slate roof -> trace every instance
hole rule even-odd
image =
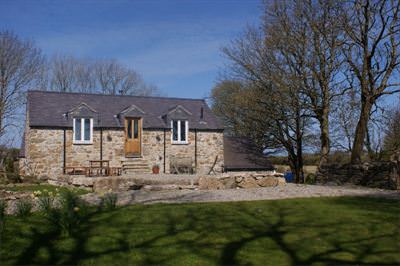
[[[249,140],[244,138],[232,137],[224,136],[224,167],[226,171],[269,171],[275,169],[271,162],[260,152],[254,147]]]
[[[191,99],[160,97],[130,96],[121,96],[97,94],[77,93],[69,93],[42,91],[28,91],[27,99],[29,118],[29,125],[33,127],[72,127],[72,118],[75,111],[90,113],[94,118],[94,127],[113,128],[118,128],[123,127],[123,115],[127,115],[126,112],[140,115],[143,119],[143,128],[170,128],[171,113],[176,111],[177,115],[184,115],[189,122],[189,129],[212,130],[223,130],[223,128],[211,111],[205,101],[201,99]]]

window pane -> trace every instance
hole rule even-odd
[[[128,126],[127,131],[127,135],[128,139],[132,139],[132,120],[128,119],[130,120],[127,120]]]
[[[81,119],[75,119],[74,132],[75,130],[75,140],[80,141],[81,139]]]
[[[181,124],[181,132],[180,130],[181,139],[179,140],[183,141],[186,141],[186,125],[185,121],[181,121],[180,126]]]
[[[90,141],[90,119],[84,119],[84,140],[86,141]]]
[[[134,119],[134,139],[137,139],[138,137],[138,119]]]
[[[172,128],[173,139],[174,141],[178,141],[178,121],[173,121],[173,130]]]

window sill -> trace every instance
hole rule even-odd
[[[170,144],[175,145],[187,145],[190,143],[188,142],[182,142],[172,141],[172,143]]]
[[[91,141],[73,141],[73,144],[76,145],[91,145],[94,143]]]

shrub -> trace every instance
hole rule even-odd
[[[308,184],[315,184],[316,182],[316,175],[311,173],[307,175],[305,179],[305,183]]]
[[[28,199],[20,199],[16,204],[16,212],[17,216],[22,217],[26,217],[30,215],[33,206],[32,202]]]
[[[5,200],[0,199],[0,243],[1,243],[4,230],[5,226],[6,210],[7,204]]]
[[[57,193],[55,193],[47,191],[47,189],[44,189],[43,192],[39,190],[38,191],[34,191],[33,194],[34,197],[38,198],[38,202],[39,208],[40,210],[46,212],[53,208],[55,197],[59,196],[58,189],[56,189]]]
[[[69,235],[83,223],[87,216],[87,207],[85,203],[74,193],[70,191],[67,191],[61,195],[60,202],[55,207],[52,201],[43,200],[43,204],[42,208],[49,223],[57,230],[64,234]]]
[[[7,183],[22,183],[23,179],[21,177],[18,173],[7,173],[6,176],[7,179]]]
[[[2,221],[4,219],[5,215],[5,213],[7,205],[6,201],[2,199],[0,199],[0,221]]]
[[[7,208],[7,204],[5,200],[0,199],[0,232],[2,231],[4,224],[6,208]]]
[[[111,210],[116,208],[117,200],[117,194],[113,193],[106,193],[101,199],[101,203],[100,205],[102,209]]]

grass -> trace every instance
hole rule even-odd
[[[1,246],[0,265],[20,264],[119,265],[145,265],[149,264],[168,265],[311,265],[367,264],[377,265],[400,265],[400,201],[368,198],[316,198],[308,199],[227,203],[163,204],[129,206],[105,212],[92,212],[88,220],[67,237],[49,229],[41,215],[37,213],[28,218],[7,217],[5,232]]]
[[[90,192],[90,191],[84,189],[76,188],[64,187],[60,186],[56,186],[48,184],[15,184],[12,186],[0,186],[0,189],[4,189],[9,191],[28,192],[40,191],[42,192],[46,190],[49,192],[51,192],[55,193],[57,188],[59,192],[61,192],[72,191],[77,194],[80,195],[86,194]]]

